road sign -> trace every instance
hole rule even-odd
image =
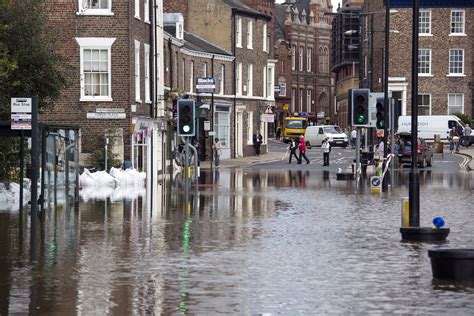
[[[211,129],[211,122],[209,121],[204,121],[204,131],[210,131]]]
[[[281,92],[281,86],[279,85],[275,85],[274,88],[274,92],[279,93]]]
[[[267,114],[273,114],[272,106],[271,105],[267,105],[267,107],[264,113]]]
[[[274,121],[274,115],[272,114],[262,114],[260,119],[262,122],[273,123]]]
[[[380,193],[381,191],[382,181],[382,177],[378,176],[372,176],[370,181],[371,185],[371,192],[374,193]]]
[[[32,98],[11,98],[11,130],[31,130],[32,122],[32,114],[31,116],[32,108]]]
[[[470,8],[474,7],[474,1],[470,0],[419,0],[420,7],[423,8]],[[413,0],[385,0],[385,4],[388,3],[391,8],[409,8],[413,7]]]

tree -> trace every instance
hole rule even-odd
[[[51,107],[54,101],[59,97],[61,92],[67,85],[65,74],[68,66],[63,58],[55,52],[55,38],[52,29],[48,28],[43,6],[46,0],[0,0],[0,120],[8,120],[10,113],[10,97],[17,97],[38,96],[40,109],[43,110]]]

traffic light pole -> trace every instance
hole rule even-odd
[[[419,55],[418,48],[419,10],[419,0],[413,0],[412,45],[412,94],[411,125],[411,169],[409,175],[409,227],[420,227],[420,214],[419,210],[420,206],[419,193],[419,176],[417,166],[418,162],[417,149],[417,141],[418,137],[417,133],[418,117],[418,107],[417,103],[418,89],[418,61]]]
[[[388,96],[389,80],[389,41],[390,19],[390,8],[389,1],[387,1],[385,7],[385,48],[384,67],[385,71],[384,80],[384,124],[383,128],[384,132],[383,142],[384,146],[384,151],[383,170],[385,170],[387,161],[388,151],[388,133],[387,124],[389,121],[386,116],[389,115],[389,100]],[[388,181],[382,180],[382,191],[385,192],[388,190]]]
[[[358,176],[360,172],[361,168],[360,167],[360,131],[361,133],[360,127],[356,127],[356,132],[357,130],[356,137],[356,175]]]

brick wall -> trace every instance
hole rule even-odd
[[[46,113],[41,113],[40,118],[43,122],[80,126],[82,135],[82,151],[86,153],[92,152],[95,148],[94,138],[103,137],[106,129],[122,129],[124,133],[124,159],[130,159],[130,131],[131,117],[135,115],[147,115],[150,106],[143,102],[136,104],[135,100],[134,53],[134,39],[139,40],[141,44],[140,69],[142,102],[144,99],[144,48],[143,43],[150,43],[150,24],[143,23],[143,1],[140,7],[142,20],[134,19],[134,2],[114,1],[112,9],[114,16],[91,16],[78,14],[78,1],[72,1],[48,0],[46,4],[48,21],[57,34],[57,51],[66,58],[71,68],[68,74],[70,85],[64,91],[52,110]],[[111,74],[112,102],[80,102],[80,47],[76,41],[76,37],[107,37],[116,38],[111,49]],[[113,108],[124,109],[126,114],[126,120],[98,120],[85,118],[88,112],[95,112],[97,108]],[[137,112],[132,114],[131,109],[132,103],[137,105]]]

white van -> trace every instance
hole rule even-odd
[[[427,115],[425,116],[418,116],[418,136],[426,140],[434,140],[435,135],[440,135],[440,137],[443,142],[447,142],[448,140],[449,131],[454,127],[458,127],[459,126],[464,127],[463,123],[457,116],[449,115]],[[398,132],[411,132],[411,116],[400,116],[398,120]]]
[[[304,137],[305,137],[306,144],[309,148],[312,146],[321,146],[321,145],[325,138],[327,138],[332,146],[336,146],[347,147],[349,141],[347,135],[341,131],[340,127],[335,125],[325,125],[321,126],[308,126],[306,129]]]

